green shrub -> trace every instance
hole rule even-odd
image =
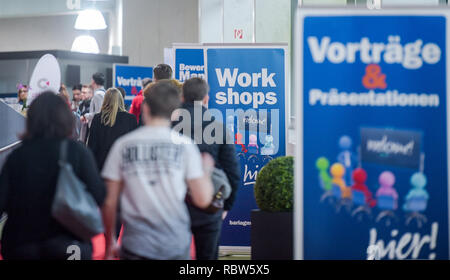
[[[258,206],[261,210],[271,212],[288,212],[292,211],[293,207],[294,177],[294,160],[292,156],[287,157],[280,157],[271,161],[265,166],[261,170],[258,174],[254,189],[255,198]]]

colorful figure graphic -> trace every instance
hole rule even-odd
[[[379,175],[379,183],[380,187],[377,191],[376,195],[377,199],[377,206],[383,211],[377,216],[376,222],[380,221],[384,218],[386,218],[386,224],[388,227],[391,223],[391,219],[395,219],[394,211],[398,208],[398,194],[394,187],[395,181],[395,177],[393,173],[389,171],[385,171]]]
[[[261,149],[261,155],[274,155],[275,153],[275,147],[273,143],[273,139],[274,140],[272,135],[266,135],[265,139],[265,143],[263,147]]]
[[[257,136],[255,134],[251,134],[249,137],[248,153],[253,154],[259,154],[259,147],[257,143]]]
[[[361,168],[356,168],[353,172],[352,176],[354,183],[351,188],[352,192],[352,203],[358,207],[352,212],[352,217],[358,217],[358,220],[361,221],[364,215],[364,214],[370,217],[371,213],[371,208],[375,207],[376,201],[372,198],[372,194],[366,184],[367,174],[365,170]]]
[[[332,181],[333,186],[338,186],[341,192],[341,198],[351,198],[351,189],[347,187],[343,178],[345,174],[346,171],[343,165],[339,163],[334,163],[331,167],[330,171],[333,178]]]
[[[339,140],[339,146],[341,150],[337,157],[338,162],[342,164],[345,168],[345,175],[344,179],[347,185],[350,186],[353,184],[352,177],[353,170],[355,166],[355,164],[358,160],[355,154],[351,151],[352,145],[352,140],[349,136],[343,135]]]
[[[236,132],[235,139],[235,143],[236,145],[240,145],[241,146],[241,150],[239,154],[246,153],[247,153],[247,150],[243,142],[243,136],[239,131],[237,134]]]
[[[330,191],[332,187],[332,179],[329,175],[327,171],[329,167],[329,162],[327,158],[323,157],[320,157],[316,162],[316,167],[319,171],[319,183],[322,189],[326,191]]]
[[[337,208],[337,212],[339,212],[342,206],[346,206],[347,210],[350,211],[351,205],[351,188],[347,187],[343,178],[345,174],[345,169],[343,165],[339,163],[336,163],[331,166],[330,171],[332,178],[332,193],[334,197],[338,200]]]
[[[419,228],[427,221],[426,217],[420,213],[425,211],[427,207],[427,203],[429,198],[429,195],[425,188],[427,182],[427,178],[422,172],[418,172],[413,174],[410,181],[412,188],[408,193],[405,199],[405,204],[403,205],[403,209],[405,212],[409,212],[408,216],[406,220],[406,225],[409,225],[412,220],[415,219]]]
[[[366,184],[367,176],[367,174],[365,170],[361,168],[356,168],[353,172],[353,179],[354,183],[351,188],[352,190],[353,199],[356,204],[360,205],[364,204],[372,208],[376,205],[376,200],[372,199],[372,194]],[[355,199],[355,192],[359,192],[363,194],[363,199]]]
[[[328,172],[329,166],[330,164],[328,159],[324,157],[321,157],[317,159],[316,164],[316,168],[318,169],[319,173],[319,185],[324,192],[320,199],[320,202],[322,202],[326,200],[326,199],[330,199],[330,202],[333,202],[332,181],[332,179]]]

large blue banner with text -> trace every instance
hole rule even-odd
[[[184,82],[189,79],[195,77],[205,78],[205,73],[204,48],[175,48],[175,79],[179,80],[180,82]]]
[[[446,19],[442,16],[380,16],[306,16],[303,20],[303,124],[304,146],[303,152],[304,196],[304,259],[449,259],[447,150]]]
[[[132,100],[139,92],[142,88],[142,80],[146,78],[153,78],[153,67],[134,66],[130,65],[114,64],[113,75],[114,73],[114,86],[124,88],[126,92],[126,98],[125,103],[130,104]]]
[[[261,168],[274,158],[285,155],[286,151],[285,142],[286,124],[286,99],[285,48],[263,48],[256,46],[251,48],[227,47],[207,48],[207,75],[210,88],[210,94],[209,109],[217,109],[216,118],[220,117],[222,122],[226,124],[229,132],[233,134],[237,153],[241,167],[241,181],[235,204],[225,220],[223,225],[221,246],[250,246],[250,214],[253,209],[257,209],[253,189],[257,175]]]

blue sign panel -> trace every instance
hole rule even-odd
[[[395,130],[391,129],[367,128],[361,128],[361,161],[364,162],[366,161],[383,165],[390,165],[407,167],[419,170],[421,162],[421,133],[414,131]]]
[[[285,93],[286,88],[285,79],[285,50],[281,48],[230,48],[225,47],[207,49],[207,60],[208,82],[210,86],[210,94],[209,109],[216,110],[215,117],[221,117],[230,132],[234,135],[237,153],[240,160],[241,170],[241,181],[235,204],[225,220],[223,226],[221,246],[250,246],[250,214],[252,209],[257,209],[253,189],[257,175],[261,168],[274,158],[285,155],[286,151],[285,141],[286,127],[285,111],[286,106]]]
[[[176,48],[175,51],[175,78],[181,82],[183,82],[191,78],[196,77],[200,77],[205,79],[205,71],[204,52],[204,48],[198,48],[192,49],[188,48],[184,49],[180,49]]]
[[[304,259],[364,259],[368,258],[395,259],[449,259],[447,149],[446,18],[442,16],[387,15],[363,16],[306,16],[303,20],[303,126],[304,144],[303,153],[304,225]]]
[[[115,64],[113,74],[114,72],[114,86],[124,88],[126,92],[126,98],[125,103],[130,104],[132,100],[139,92],[142,88],[142,80],[146,78],[153,78],[153,67],[147,67],[127,65]]]

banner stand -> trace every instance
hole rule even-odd
[[[286,155],[288,129],[286,125],[289,110],[289,90],[288,77],[287,44],[173,44],[175,60],[175,78],[181,81],[194,75],[204,77],[210,85],[210,109],[216,109],[222,112],[223,117],[226,109],[241,109],[245,110],[252,108],[276,109],[280,110],[279,142],[279,152],[275,157]],[[256,166],[244,164],[240,145],[236,145],[239,159],[241,161],[242,175],[240,190],[235,206],[231,211],[224,222],[220,249],[221,253],[250,254],[250,213],[252,209],[257,209],[253,194],[253,185],[258,172],[265,164],[256,163]],[[231,96],[225,97],[231,92],[235,95],[235,92],[249,96],[256,93],[267,94],[268,90],[276,92],[277,102],[272,105],[251,103],[244,105],[246,99],[242,99],[238,104],[229,104]],[[246,77],[257,77],[261,77],[242,87],[237,84],[242,84]],[[258,152],[254,155],[248,154],[253,161],[259,156]],[[269,86],[265,84],[261,87],[262,83],[267,83],[268,77],[272,77],[274,81],[269,78]],[[244,128],[234,127],[235,133]],[[227,79],[235,81],[228,84]],[[205,65],[202,73],[200,66]],[[259,147],[265,146],[258,142]],[[247,131],[247,136],[253,132]],[[228,97],[228,103],[224,99]],[[282,102],[281,108],[278,102]],[[284,76],[280,78],[282,72]],[[228,124],[227,120],[222,120]],[[245,144],[249,143],[247,139]],[[243,226],[239,226],[242,222]]]
[[[327,7],[316,8],[298,7],[294,27],[294,90],[300,98],[296,102],[296,135],[295,196],[294,229],[295,259],[449,259],[450,253],[450,187],[450,133],[448,128],[450,104],[448,96],[450,76],[448,69],[450,61],[447,50],[450,46],[449,19],[450,9],[443,7],[392,8],[379,10]],[[323,154],[330,159],[330,167],[334,163],[337,146],[348,142],[343,140],[348,132],[357,141],[353,150],[356,168],[364,168],[368,173],[367,185],[355,185],[355,181],[343,182],[341,186],[332,173],[330,195],[333,190],[351,190],[350,204],[344,205],[345,191],[328,202],[318,195],[329,170],[318,176],[318,169],[328,165],[317,162]],[[416,42],[422,64],[411,65],[409,61],[390,63],[389,55],[373,58],[370,64],[358,50],[354,59],[334,60],[336,54],[353,43],[364,45],[367,39],[372,45],[385,46],[395,40],[404,49]],[[342,103],[342,98],[332,105],[323,95],[335,87],[337,96],[343,96],[342,91],[352,95],[354,106],[348,110],[349,103]],[[324,140],[317,137],[312,127],[322,127],[323,122],[329,122],[327,137],[332,140],[328,146],[324,146]],[[382,81],[377,85],[368,84],[365,76],[371,68],[379,70],[386,84]],[[390,141],[400,147],[409,148],[408,152],[393,154],[391,150],[380,150],[381,141]],[[324,48],[323,37],[330,38],[328,46],[335,48],[336,52],[323,51],[324,61],[319,58],[317,50]],[[362,209],[372,214],[361,220],[355,218],[352,214]],[[361,101],[365,94],[375,96],[376,106]],[[373,193],[371,197],[364,193],[362,200],[358,201],[360,186]],[[323,76],[317,79],[310,73],[340,73],[335,76]],[[319,102],[310,96],[320,91],[323,97]],[[435,55],[433,61],[424,50],[433,49]],[[392,186],[396,187],[389,196],[384,191]],[[412,102],[420,95],[422,102]],[[424,195],[424,200],[418,200],[419,193]],[[318,143],[311,145],[312,139],[316,139]],[[377,28],[366,28],[369,24]],[[414,190],[418,185],[421,192]],[[316,122],[318,114],[322,119]],[[341,167],[335,164],[335,171]],[[430,89],[429,83],[436,85]],[[341,139],[334,137],[342,134]],[[392,197],[389,203],[386,197]]]
[[[126,91],[126,96],[124,102],[129,105],[131,104],[134,97],[138,95],[139,91],[143,89],[142,81],[146,78],[153,78],[153,67],[137,66],[130,65],[126,64],[113,64],[113,87],[121,87]]]

